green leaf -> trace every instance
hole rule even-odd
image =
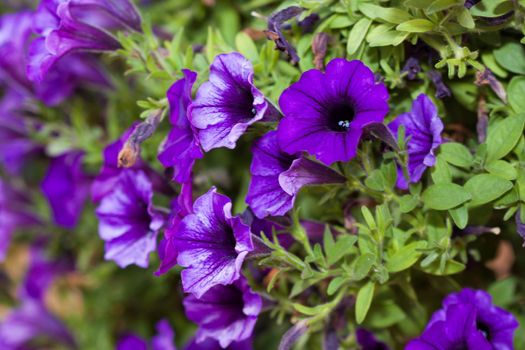
[[[352,27],[349,33],[347,44],[347,55],[353,55],[357,51],[365,37],[367,33],[372,22],[369,18],[362,18]]]
[[[396,46],[403,42],[407,38],[410,33],[406,32],[402,32],[393,30],[393,26],[389,25],[379,25],[369,31],[368,35],[366,37],[367,41],[371,47],[392,46]]]
[[[399,198],[400,209],[402,213],[407,213],[411,211],[416,207],[418,203],[418,199],[416,196],[410,195],[405,195]]]
[[[427,8],[426,12],[427,14],[431,14],[440,11],[444,10],[457,5],[464,5],[457,0],[436,0]]]
[[[457,19],[459,24],[463,27],[468,29],[472,29],[475,28],[475,23],[469,10],[463,7],[461,7],[458,11],[458,12],[456,16]]]
[[[343,284],[347,281],[345,277],[339,276],[330,281],[330,282],[327,289],[327,294],[330,296],[336,293]]]
[[[299,312],[305,315],[310,316],[314,316],[320,313],[322,310],[328,306],[324,304],[315,306],[316,307],[310,307],[297,303],[293,303],[293,307]]]
[[[511,189],[513,186],[512,182],[495,175],[489,174],[479,174],[471,178],[465,183],[464,188],[471,193],[472,199],[468,206],[478,206],[493,201]]]
[[[407,0],[404,2],[404,6],[411,7],[419,9],[425,9],[431,5],[435,0]]]
[[[356,259],[353,271],[352,279],[357,281],[362,279],[366,277],[374,264],[375,260],[375,255],[371,253],[365,253]]]
[[[525,113],[525,77],[519,76],[513,78],[510,82],[507,89],[508,95],[508,99],[509,103],[515,112],[520,113]]]
[[[507,307],[514,302],[515,298],[515,293],[517,285],[517,281],[516,278],[511,277],[493,283],[490,285],[487,291],[492,295],[493,299],[493,303],[501,307]]]
[[[325,231],[324,242],[324,247],[327,258],[328,265],[333,265],[342,258],[345,254],[349,252],[351,247],[355,244],[358,238],[356,235],[340,235],[335,243],[334,242],[331,233]]]
[[[517,171],[515,167],[511,164],[506,161],[502,160],[497,160],[485,165],[485,169],[490,173],[501,177],[508,180],[512,180],[516,179],[517,175]]]
[[[520,44],[516,42],[512,41],[505,44],[501,47],[495,50],[494,51],[494,55],[497,62],[503,67],[509,71],[520,74],[525,75],[525,48]]]
[[[411,16],[408,12],[395,8],[389,8],[383,7],[369,3],[360,3],[358,8],[364,15],[372,19],[380,19],[386,22],[395,24],[399,24],[404,22],[410,20]]]
[[[421,241],[417,242],[413,242],[403,247],[397,251],[387,258],[386,267],[389,273],[393,273],[398,272],[404,270],[408,268],[417,262],[422,253],[420,250],[426,247],[426,242]]]
[[[424,203],[428,208],[438,210],[447,210],[458,206],[471,199],[472,197],[470,193],[462,187],[453,183],[439,183],[430,186],[422,193],[422,199]]]
[[[450,143],[445,143],[440,146],[440,155],[449,163],[456,166],[466,168],[470,168],[472,165],[474,159],[467,147],[462,144],[454,142],[448,142]]]
[[[253,63],[259,62],[259,53],[255,44],[251,38],[244,32],[239,32],[235,38],[235,43],[238,51],[241,53]]]
[[[502,158],[510,152],[516,145],[522,135],[525,122],[525,114],[520,114],[508,117],[498,122],[494,126],[493,124],[489,126],[486,143],[487,145],[487,163]]]
[[[431,21],[424,19],[414,19],[402,23],[397,26],[395,30],[414,33],[424,33],[433,30],[435,25]]]
[[[370,327],[376,329],[387,328],[392,326],[405,319],[406,315],[402,308],[395,304],[394,300],[383,300],[378,298],[377,302],[372,305],[368,314],[367,321],[367,325],[370,325]]]
[[[456,208],[450,209],[449,208],[449,212],[454,222],[458,228],[463,229],[465,228],[468,222],[468,211],[467,206],[463,205]]]
[[[436,162],[432,170],[431,174],[432,180],[433,178],[434,183],[448,183],[452,182],[452,177],[449,165],[447,163],[440,154],[438,157],[436,158]]]
[[[369,282],[362,287],[361,287],[357,294],[355,307],[356,321],[360,325],[365,319],[372,302],[373,297],[375,288],[375,284],[373,282]]]
[[[378,191],[382,191],[385,189],[385,185],[383,180],[383,176],[380,170],[375,168],[365,180],[364,182],[366,186],[373,190]]]
[[[436,260],[429,265],[421,269],[427,273],[440,276],[455,274],[460,272],[465,269],[465,265],[461,263],[454,260],[447,260],[443,269],[442,270],[440,266],[440,262]]]

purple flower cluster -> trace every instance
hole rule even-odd
[[[462,349],[489,350],[494,349],[509,350],[514,349],[513,342],[513,334],[518,326],[518,322],[511,313],[492,304],[491,295],[481,290],[474,290],[467,288],[459,292],[451,294],[444,299],[443,308],[435,312],[422,335],[418,338],[411,341],[407,346],[406,350],[432,350],[436,349],[449,350]]]

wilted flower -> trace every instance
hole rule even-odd
[[[99,235],[105,242],[105,259],[115,261],[121,268],[134,264],[144,268],[148,266],[149,253],[155,250],[157,235],[165,220],[164,214],[153,205],[153,185],[146,173],[140,170],[129,170],[121,173],[113,190],[103,197],[96,211],[96,215],[99,219]]]
[[[407,346],[406,350],[432,350],[437,348],[445,350],[454,350],[459,348],[487,350],[495,349],[502,350],[513,350],[513,335],[519,324],[512,314],[505,310],[493,305],[490,295],[484,291],[465,288],[461,292],[450,294],[443,302],[443,308],[434,313],[423,334],[417,339],[411,341]]]
[[[189,110],[191,124],[198,130],[200,143],[205,152],[220,147],[235,148],[237,141],[250,125],[264,119],[270,119],[274,117],[275,110],[253,83],[253,67],[250,61],[237,52],[216,56],[210,68],[209,81],[201,85],[197,92],[196,97]]]
[[[245,225],[240,218],[231,214],[231,202],[229,198],[216,192],[214,187],[197,199],[193,206],[193,213],[186,216],[178,226],[177,232],[173,234],[172,241],[178,253],[177,263],[187,269],[182,271],[181,276],[184,291],[194,294],[198,299],[208,290],[214,286],[231,284],[240,278],[242,265],[248,253],[254,249],[249,226]]]
[[[443,82],[441,73],[435,70],[430,70],[426,73],[431,80],[435,87],[436,91],[435,96],[440,99],[451,96],[451,93],[448,87]]]
[[[173,84],[166,94],[170,105],[170,111],[169,118],[172,128],[169,134],[160,147],[158,158],[161,163],[166,167],[174,167],[174,172],[173,179],[181,183],[187,182],[190,178],[192,169],[196,159],[202,158],[203,154],[198,140],[196,132],[190,123],[188,117],[187,110],[192,100],[192,87],[197,77],[197,73],[184,69],[183,71],[184,77]]]
[[[156,324],[157,334],[149,342],[134,334],[126,334],[120,338],[116,347],[116,350],[176,350],[174,343],[174,338],[175,334],[168,321],[166,320],[161,320]]]
[[[396,136],[399,128],[402,124],[405,129],[405,135],[408,139],[407,145],[408,159],[408,173],[410,178],[410,182],[414,183],[419,181],[427,167],[431,167],[435,164],[436,158],[434,152],[442,143],[441,133],[444,127],[442,122],[437,113],[437,108],[429,97],[424,94],[420,94],[413,103],[411,112],[401,114],[389,124],[389,127]],[[408,183],[401,172],[398,177],[397,186],[404,189],[408,188]]]
[[[106,146],[103,152],[103,164],[99,174],[94,180],[91,189],[91,195],[94,202],[100,201],[103,197],[114,189],[115,185],[119,180],[119,176],[122,172],[136,169],[145,172],[152,183],[154,190],[162,192],[169,192],[169,189],[163,178],[138,157],[131,168],[122,168],[118,166],[118,157],[119,153],[130,136],[138,125],[136,122],[130,128],[125,131],[119,139]]]
[[[196,342],[199,344],[209,338],[217,340],[222,348],[225,348],[234,342],[241,342],[248,339],[252,336],[253,330],[262,307],[262,300],[260,296],[251,290],[245,278],[240,278],[232,284],[226,285],[215,285],[199,298],[194,295],[190,295],[185,298],[183,302],[186,312],[187,317],[192,321],[198,324],[199,328],[196,334]]]
[[[132,3],[127,0],[106,1],[98,0],[42,0],[35,15],[34,22],[34,31],[41,36],[33,41],[29,49],[29,62],[27,72],[29,79],[33,81],[42,81],[60,60],[72,53],[90,51],[110,51],[120,48],[120,44],[117,39],[110,34],[110,30],[118,30],[127,29],[140,30],[140,17]]]
[[[270,40],[274,41],[277,49],[286,53],[287,53],[291,60],[292,64],[296,64],[300,60],[295,49],[286,39],[282,33],[281,29],[284,23],[288,20],[297,16],[305,10],[303,8],[296,6],[291,6],[275,12],[270,15],[267,22],[269,28],[264,32]]]
[[[421,72],[421,67],[417,58],[413,57],[409,57],[406,61],[404,66],[401,72],[406,74],[406,75],[409,80],[413,80],[417,78],[417,74]]]
[[[314,155],[325,164],[331,164],[337,161],[348,161],[356,155],[358,144],[362,134],[362,128],[369,123],[382,122],[388,110],[388,93],[385,86],[381,83],[375,83],[373,72],[360,61],[349,61],[338,58],[332,60],[327,66],[324,74],[318,70],[313,69],[303,73],[299,81],[293,84],[282,93],[279,103],[285,116],[278,127],[278,139],[282,150],[290,154],[306,151]]]
[[[57,225],[70,229],[75,227],[79,219],[86,200],[89,194],[90,183],[90,179],[84,172],[82,168],[82,161],[85,153],[81,151],[70,151],[51,160],[46,174],[41,184],[42,191],[50,204],[52,210],[54,221]]]

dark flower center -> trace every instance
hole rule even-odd
[[[491,339],[491,334],[490,329],[486,324],[481,321],[478,320],[476,326],[477,329],[483,334],[486,339],[490,341]]]
[[[350,103],[343,103],[331,107],[328,111],[328,127],[331,131],[342,132],[346,132],[350,128],[350,124],[355,116],[355,111],[353,107]]]

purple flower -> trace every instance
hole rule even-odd
[[[410,182],[415,183],[419,181],[427,167],[431,167],[435,164],[436,158],[434,152],[443,142],[441,136],[444,127],[442,122],[437,113],[437,108],[429,97],[424,94],[420,94],[413,102],[411,111],[400,115],[393,120],[388,126],[396,136],[399,126],[403,125],[405,129],[405,134],[408,139],[407,143],[408,161],[408,173],[410,178]],[[402,174],[399,173],[397,187],[404,189],[408,188],[408,183]]]
[[[108,80],[98,63],[89,56],[85,55],[72,55],[58,64],[55,70],[37,84],[31,83],[26,76],[27,51],[30,43],[33,23],[35,18],[32,12],[22,11],[14,14],[8,14],[0,17],[0,83],[24,95],[38,98],[50,106],[58,104],[71,94],[79,85],[86,85],[109,86]]]
[[[449,89],[445,84],[443,81],[441,73],[435,70],[430,70],[426,73],[431,80],[434,85],[436,90],[435,94],[436,98],[442,99],[446,97],[450,97],[451,93]]]
[[[178,255],[175,238],[178,232],[180,223],[184,217],[193,211],[192,207],[193,203],[192,192],[192,184],[190,182],[182,185],[180,194],[172,203],[170,213],[164,233],[164,238],[160,241],[158,251],[159,257],[161,261],[158,270],[154,273],[159,276],[165,273],[170,269],[177,264],[177,257]]]
[[[74,339],[63,323],[51,314],[40,302],[26,299],[20,307],[10,312],[0,325],[0,348],[4,350],[14,350],[27,349],[25,345],[37,339],[46,339],[47,342],[58,343],[62,343],[70,348],[74,348]]]
[[[13,233],[19,228],[30,227],[38,224],[40,221],[32,212],[30,208],[30,201],[28,197],[18,189],[15,188],[1,178],[0,179],[0,261],[4,261]]]
[[[292,64],[296,64],[300,59],[295,49],[286,39],[282,33],[281,29],[284,23],[292,18],[297,16],[305,10],[303,8],[296,6],[291,6],[275,12],[270,15],[267,22],[268,26],[268,30],[265,31],[267,38],[274,41],[277,49],[286,53],[287,53],[290,58]]]
[[[94,180],[91,189],[91,197],[94,202],[98,202],[106,195],[112,191],[119,179],[119,175],[123,172],[132,169],[141,170],[147,174],[148,178],[152,181],[154,190],[161,192],[170,193],[170,189],[163,177],[150,168],[147,164],[140,159],[139,158],[131,168],[120,168],[118,165],[118,154],[138,124],[135,123],[123,133],[121,137],[117,140],[105,147],[103,154],[104,161],[99,174]]]
[[[76,226],[89,193],[90,183],[90,178],[82,171],[82,161],[85,154],[81,151],[71,151],[53,159],[41,184],[41,188],[51,207],[55,223],[65,228],[71,229]]]
[[[375,122],[382,122],[388,111],[388,93],[386,87],[381,83],[375,83],[373,72],[361,62],[356,60],[352,61],[336,58],[327,65],[325,74],[315,69],[304,72],[299,81],[293,84],[283,92],[279,101],[284,117],[278,128],[278,140],[283,151],[293,155],[304,150],[314,155],[325,164],[331,164],[337,161],[347,161],[353,158],[356,154],[363,127],[368,124]]]
[[[464,5],[465,8],[469,9],[471,8],[481,1],[482,0],[465,0]]]
[[[116,349],[121,350],[176,350],[174,343],[174,332],[167,320],[161,320],[156,324],[157,335],[152,338],[150,342],[148,342],[135,334],[127,334],[119,339]]]
[[[408,344],[406,350],[432,350],[438,348],[444,350],[464,349],[489,350],[493,349],[504,350],[513,350],[513,334],[519,324],[512,314],[505,310],[493,305],[490,295],[484,291],[465,288],[461,292],[450,294],[443,302],[443,308],[434,313],[430,321],[422,335]]]
[[[191,96],[192,88],[197,76],[195,72],[184,69],[183,71],[184,77],[173,84],[166,94],[170,105],[170,113],[169,118],[172,125],[172,129],[165,140],[161,145],[158,157],[159,161],[166,167],[174,167],[174,172],[173,179],[181,183],[187,182],[190,178],[192,169],[196,159],[202,158],[203,154],[195,131],[188,119],[187,110],[192,100]]]
[[[404,66],[401,72],[406,74],[406,75],[409,80],[413,80],[417,78],[417,74],[421,72],[421,67],[417,58],[413,57],[409,57],[406,61]]]
[[[0,162],[9,173],[15,175],[19,173],[29,157],[39,152],[42,148],[32,140],[30,138],[28,134],[30,127],[28,121],[15,110],[24,105],[27,99],[21,94],[14,90],[8,89],[0,103]]]
[[[185,350],[225,350],[223,349],[230,350],[252,350],[253,348],[252,343],[252,339],[248,339],[244,341],[238,342],[233,342],[225,348],[221,347],[221,346],[217,340],[211,338],[207,338],[203,341],[199,343],[196,340],[196,338],[192,338],[190,342],[186,345]]]
[[[140,170],[127,170],[120,174],[113,190],[104,196],[96,210],[96,214],[99,219],[99,235],[105,242],[105,259],[115,261],[122,269],[132,263],[144,268],[148,267],[148,259],[149,253],[155,250],[157,234],[165,222],[164,214],[153,206],[153,185],[146,173]]]
[[[276,131],[271,131],[256,141],[252,150],[253,157],[250,169],[252,176],[247,196],[246,201],[257,217],[261,218],[286,214],[293,206],[297,194],[302,187],[306,185],[342,183],[346,181],[344,177],[324,165],[302,157],[297,158],[284,153],[280,148],[278,142],[278,135]]]
[[[357,341],[360,346],[360,349],[365,350],[389,350],[389,348],[386,344],[382,342],[377,340],[373,333],[370,332],[363,328],[359,328],[356,332]]]
[[[236,147],[236,142],[251,124],[269,118],[273,118],[274,107],[269,104],[262,93],[253,85],[253,68],[252,63],[237,52],[216,56],[210,68],[209,81],[201,85],[197,92],[196,97],[190,108],[190,122],[199,131],[199,139],[203,148],[207,152],[214,148],[225,147],[232,149]]]
[[[199,298],[194,295],[187,296],[183,302],[186,312],[187,317],[194,322],[198,324],[199,328],[196,334],[196,342],[199,344],[209,338],[217,340],[222,348],[225,348],[234,342],[241,342],[251,338],[256,321],[262,307],[262,300],[260,296],[252,291],[244,278],[240,278],[232,284],[226,285],[215,285]]]
[[[29,63],[27,69],[29,80],[38,82],[44,80],[47,75],[62,58],[74,52],[97,51],[110,51],[120,48],[120,43],[108,32],[112,30],[127,29],[140,30],[140,18],[133,4],[126,0],[109,1],[95,0],[42,0],[35,15],[34,24],[34,31],[41,36],[34,40],[29,49]]]
[[[232,283],[240,278],[242,265],[245,258],[254,248],[249,227],[242,222],[240,218],[231,214],[231,202],[229,198],[216,192],[216,188],[212,187],[208,192],[197,199],[193,206],[193,213],[184,217],[172,239],[178,254],[177,263],[187,269],[182,271],[181,276],[184,291],[193,294],[199,299],[207,290],[217,285],[226,285]]]

